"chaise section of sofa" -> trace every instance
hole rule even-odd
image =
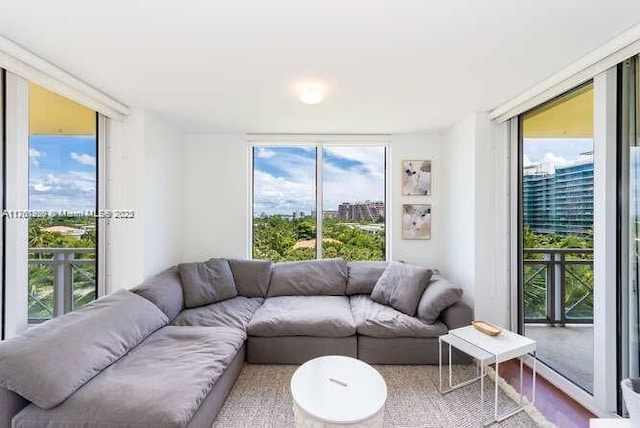
[[[47,428],[59,427],[75,428],[86,427],[125,426],[171,428],[194,426],[191,422],[214,386],[230,366],[243,347],[245,334],[236,328],[214,327],[183,327],[167,326],[155,332],[128,354],[101,372],[93,379],[55,408],[44,410],[32,404],[23,409],[14,419],[14,428]]]
[[[69,398],[106,368],[124,356],[152,333],[167,324],[167,317],[153,304],[129,291],[122,290],[97,300],[79,310],[29,329],[25,333],[0,343],[0,386],[18,395],[42,409],[53,409]],[[13,415],[4,414],[5,411],[17,410],[16,404],[22,404],[9,394],[2,394],[15,405],[3,410],[2,420],[11,419]]]

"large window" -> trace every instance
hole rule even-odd
[[[253,179],[252,252],[253,258],[286,261],[341,257],[347,260],[386,260],[386,238],[385,221],[386,147],[381,145],[318,145],[257,145],[252,148],[253,166]]]

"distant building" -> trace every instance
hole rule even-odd
[[[375,221],[379,218],[385,216],[385,209],[384,202],[380,201],[366,201],[362,202],[354,202],[356,203],[344,202],[338,206],[337,218],[344,221],[356,220]]]
[[[525,168],[523,179],[523,218],[524,224],[529,226],[532,231],[543,233],[586,235],[591,233],[593,229],[593,179],[594,175],[593,158],[593,151],[583,155],[579,160],[560,165],[542,168],[538,165],[530,166]]]
[[[336,210],[325,210],[323,213],[324,218],[330,218],[335,219],[333,218],[338,218],[338,211]]]

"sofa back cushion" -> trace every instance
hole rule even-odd
[[[272,262],[268,260],[251,260],[229,259],[228,262],[231,269],[237,290],[238,295],[246,297],[267,297],[267,292],[271,278]]]
[[[205,262],[200,262],[184,263],[179,265],[179,271],[183,287],[184,305],[187,309],[206,305],[220,301],[226,300],[237,296],[237,291],[231,269],[227,260],[219,258],[217,259],[211,259]]]
[[[346,295],[366,294],[370,294],[378,280],[386,268],[388,264],[387,262],[379,261],[352,261],[347,263],[348,269],[348,279],[346,291]]]
[[[127,290],[122,290],[99,299],[74,312],[55,318],[28,330],[24,333],[0,343],[0,386],[15,392],[43,409],[48,409],[58,405],[93,377],[135,347],[153,332],[167,324],[167,316],[150,301]]]
[[[166,314],[170,322],[181,312],[184,306],[183,293],[183,289],[179,274],[178,267],[174,266],[161,272],[154,276],[147,279],[142,283],[131,290],[137,294],[144,297],[153,303]]]
[[[345,295],[347,282],[347,265],[343,259],[326,259],[322,260],[315,260],[277,263],[273,265],[270,285],[268,291],[268,297],[302,295]]]
[[[443,310],[459,301],[464,291],[440,275],[433,275],[426,288],[420,300],[417,310],[417,317],[426,323],[433,324],[438,318]]]
[[[430,269],[399,262],[391,261],[376,284],[371,294],[371,299],[379,303],[388,305],[401,312],[414,317],[420,299],[432,274]]]

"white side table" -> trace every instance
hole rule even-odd
[[[536,368],[536,360],[535,356],[536,342],[528,338],[509,331],[503,330],[499,336],[489,336],[476,330],[472,325],[461,328],[450,330],[448,334],[439,337],[439,369],[440,393],[445,394],[480,380],[481,384],[480,400],[482,409],[484,406],[484,378],[486,374],[486,369],[489,364],[495,364],[495,372],[496,376],[494,398],[494,418],[486,424],[502,421],[525,409],[522,403],[523,393],[523,357],[529,353],[533,353],[533,370],[532,403],[535,402]],[[502,415],[498,415],[498,392],[499,364],[514,358],[520,358],[520,398],[518,407]],[[451,353],[452,347],[456,348],[474,358],[480,369],[478,376],[470,380],[454,385],[452,383],[452,374]],[[442,341],[449,345],[449,388],[444,390],[442,384]]]
[[[299,367],[294,373],[291,380],[291,390],[293,398],[295,424],[299,427],[382,427],[387,391],[386,383],[377,370],[362,361],[353,358],[340,356],[325,356],[308,361]]]

